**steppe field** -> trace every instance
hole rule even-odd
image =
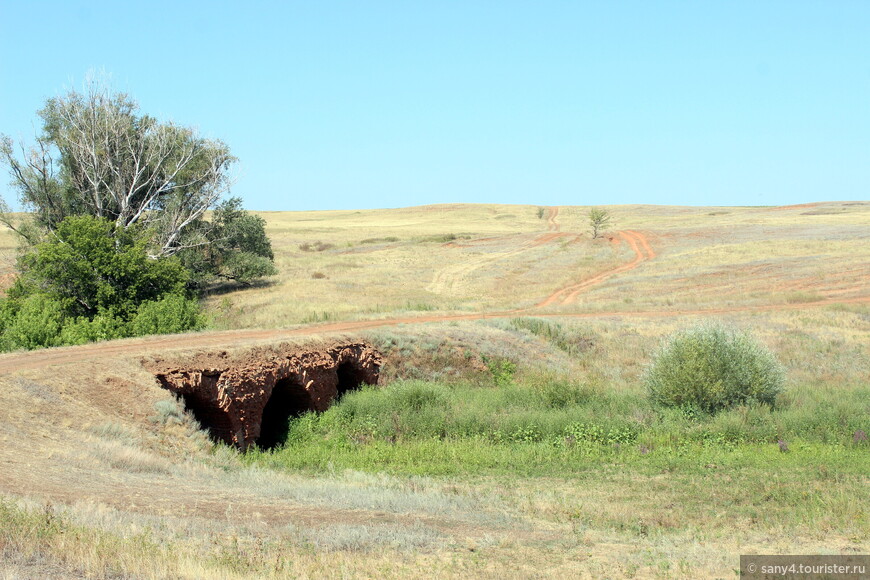
[[[0,578],[736,578],[740,554],[868,554],[870,546],[870,202],[827,202],[785,207],[611,206],[612,225],[596,240],[589,234],[589,206],[444,205],[383,210],[263,213],[280,273],[266,283],[247,288],[217,288],[205,299],[211,329],[187,335],[161,336],[0,355]],[[181,360],[202,353],[328,341],[339,337],[367,341],[384,353],[380,384],[348,393],[326,412],[293,419],[284,446],[242,453],[212,440],[142,364],[157,357]],[[644,387],[643,374],[667,336],[710,321],[745,330],[777,356],[788,378],[775,406],[746,405],[709,415],[654,405]],[[0,239],[0,279],[7,286],[15,263],[15,240],[5,232]]]

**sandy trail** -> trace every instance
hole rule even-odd
[[[558,216],[560,209],[557,205],[552,207],[548,208],[547,221],[549,230],[556,232],[560,231],[560,224],[555,220]]]
[[[545,234],[534,239],[524,242],[514,249],[492,253],[457,264],[451,265],[436,271],[430,284],[426,287],[427,291],[438,294],[453,292],[457,290],[463,285],[463,281],[469,277],[473,272],[487,266],[520,254],[550,240],[539,241],[540,239],[553,234]]]
[[[615,275],[634,269],[646,260],[655,258],[656,254],[650,246],[644,234],[632,231],[624,231],[617,234],[622,240],[626,241],[635,254],[634,259],[630,262],[600,273],[590,278],[556,291],[537,304],[536,308],[542,308],[558,304],[563,305],[574,303],[580,293],[605,281]]]
[[[717,307],[704,309],[583,312],[539,312],[545,307],[574,303],[580,294],[616,276],[637,268],[641,264],[656,257],[656,253],[651,246],[645,234],[637,231],[623,231],[616,234],[626,242],[635,254],[631,261],[599,273],[592,277],[558,290],[530,308],[485,312],[397,317],[377,319],[314,324],[287,329],[257,329],[207,332],[183,335],[162,335],[69,347],[63,347],[5,354],[0,355],[0,375],[31,369],[76,364],[90,360],[157,352],[167,350],[226,348],[240,347],[261,341],[278,341],[308,336],[345,333],[404,324],[415,324],[500,318],[524,315],[559,318],[610,318],[704,316],[745,312],[791,310],[822,307],[830,304],[870,303],[870,296],[837,298],[838,291],[810,303]],[[456,273],[467,273],[486,264],[571,234],[558,232],[559,224],[555,221],[559,208],[550,208],[549,220],[551,231],[524,243],[518,248],[474,263],[457,266]]]
[[[548,211],[547,220],[548,233],[541,234],[530,240],[525,241],[515,248],[491,253],[456,264],[452,264],[435,272],[432,280],[425,290],[433,293],[440,294],[455,292],[463,286],[464,281],[470,277],[475,271],[498,262],[505,260],[545,244],[551,243],[557,239],[571,236],[560,232],[560,226],[556,220],[559,212],[559,207],[549,207]],[[449,247],[460,247],[455,244]]]

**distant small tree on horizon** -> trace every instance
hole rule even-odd
[[[589,215],[589,223],[592,230],[592,236],[594,240],[600,235],[601,231],[610,225],[611,215],[605,210],[597,208],[591,208]]]

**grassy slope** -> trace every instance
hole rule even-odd
[[[533,240],[547,232],[548,225],[534,206],[472,206],[464,205],[353,212],[267,213],[268,229],[276,250],[280,274],[270,286],[212,297],[210,304],[219,313],[217,323],[225,327],[277,327],[318,320],[368,318],[411,313],[503,310],[533,306],[551,292],[633,259],[627,244],[614,244],[605,239],[590,240],[585,207],[562,207],[557,219],[562,236],[536,246]],[[861,295],[870,272],[870,204],[855,205],[830,203],[808,208],[692,208],[645,206],[616,206],[609,209],[613,215],[613,230],[637,230],[645,232],[658,256],[639,268],[615,277],[581,295],[575,304],[548,308],[549,312],[665,310],[810,302],[828,297],[841,299]],[[323,251],[302,251],[299,246],[317,241],[334,246]],[[452,243],[442,241],[450,235],[460,236]]]
[[[638,378],[663,336],[696,320],[698,316],[612,317],[562,321],[562,329],[579,347],[568,353],[553,340],[498,321],[428,324],[365,332],[389,351],[386,379],[414,378],[444,382],[454,406],[484,424],[573,414],[587,422],[620,421],[642,426],[639,437],[622,444],[558,446],[551,441],[413,437],[389,415],[368,440],[355,431],[332,433],[358,437],[350,446],[329,447],[319,439],[294,456],[251,457],[247,465],[224,449],[211,447],[171,405],[138,364],[139,355],[102,360],[95,350],[89,363],[61,369],[34,369],[0,378],[2,489],[10,495],[0,508],[0,553],[11,577],[123,573],[148,577],[377,577],[586,575],[592,577],[731,577],[739,553],[868,552],[868,448],[849,436],[866,422],[870,312],[865,305],[811,305],[820,297],[852,297],[867,291],[870,205],[827,204],[791,209],[612,207],[615,228],[647,232],[658,257],[585,293],[576,304],[550,308],[550,312],[661,310],[727,305],[808,304],[803,310],[718,314],[726,321],[747,329],[776,352],[788,370],[789,387],[776,420],[752,410],[735,411],[714,420],[659,419],[645,404]],[[211,297],[219,321],[230,327],[281,326],[319,317],[350,318],[527,306],[559,287],[632,258],[627,245],[567,236],[538,246],[527,244],[548,229],[534,207],[442,206],[399,210],[266,214],[281,270],[275,285]],[[541,377],[578,382],[592,393],[556,411],[521,392],[540,387]],[[561,234],[583,233],[585,208],[561,208]],[[518,363],[513,388],[496,382],[492,362],[506,358]],[[491,418],[491,410],[512,388],[521,401]],[[304,253],[298,245],[319,240],[335,248]],[[780,453],[773,434],[787,436],[791,452]],[[437,272],[450,283],[431,290]],[[445,246],[445,234],[456,234],[458,246]],[[462,398],[462,389],[478,389],[475,397]],[[721,439],[725,433],[759,436]]]

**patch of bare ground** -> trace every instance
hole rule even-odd
[[[140,363],[141,355],[149,355],[148,349],[107,357],[95,351],[60,375],[46,366],[0,377],[0,405],[4,410],[4,420],[0,426],[0,497],[20,497],[70,512],[76,518],[94,510],[114,514],[111,518],[134,522],[140,528],[158,525],[170,533],[198,537],[281,537],[281,530],[294,530],[315,542],[328,544],[336,529],[353,530],[357,541],[374,534],[374,549],[383,549],[375,538],[383,536],[386,548],[404,534],[420,534],[423,552],[468,543],[483,545],[502,542],[536,543],[557,541],[562,533],[558,527],[530,522],[500,502],[450,490],[448,484],[346,473],[320,477],[307,477],[246,467],[226,448],[214,447],[191,419]],[[21,562],[20,574],[29,569],[50,569],[50,559],[38,565]],[[216,355],[211,362],[226,366],[226,358]]]
[[[642,262],[656,257],[645,235],[639,232],[626,231],[618,232],[617,236],[628,244],[634,253],[634,259],[630,262],[609,270],[604,271],[592,277],[558,290],[547,297],[536,305],[537,308],[543,308],[553,305],[562,304],[560,305],[571,304],[575,302],[579,294],[592,287],[600,284],[614,276],[631,270],[639,266]]]
[[[560,231],[561,227],[559,223],[556,220],[559,214],[560,209],[558,206],[548,208],[546,218],[547,216],[548,229],[552,231],[556,232]]]

